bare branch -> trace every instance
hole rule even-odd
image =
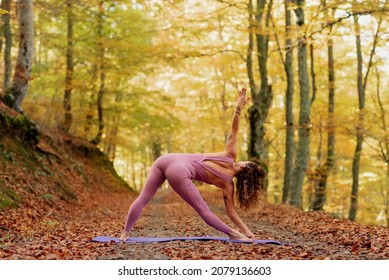
[[[212,52],[203,53],[199,52],[175,52],[175,55],[171,54],[167,54],[161,57],[170,60],[179,59],[183,59],[201,57],[210,57],[214,56],[218,54],[224,53],[228,53],[230,52],[238,54],[240,58],[244,61],[246,61],[245,57],[239,52],[240,51],[229,49],[225,49],[227,50],[219,50]]]
[[[228,1],[224,0],[217,0],[217,2],[228,5],[230,7],[235,7],[239,9],[246,9],[247,5],[245,2]]]
[[[380,29],[382,21],[382,17],[380,17],[379,20],[376,32],[374,36],[373,46],[370,53],[368,65],[364,79],[363,85],[363,89],[365,90],[369,73],[373,64],[372,62],[374,57],[376,47],[378,42],[379,34]]]

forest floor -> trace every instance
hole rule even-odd
[[[276,206],[263,203],[261,209],[248,213],[240,212],[242,218],[256,235],[258,239],[272,239],[287,243],[286,245],[270,245],[244,244],[216,241],[175,241],[160,243],[101,243],[91,242],[92,238],[102,235],[119,237],[128,207],[136,196],[132,193],[121,191],[111,193],[97,192],[92,200],[56,214],[52,218],[49,213],[41,219],[27,226],[23,226],[23,222],[19,220],[18,227],[8,231],[1,239],[0,259],[102,259],[106,260],[119,259],[167,260],[172,259],[227,259],[231,260],[250,259],[379,259],[389,259],[389,229],[380,227],[364,226],[344,220],[339,220],[328,217],[325,213],[315,212],[305,213],[285,205]],[[177,195],[170,189],[160,189],[152,201],[145,209],[132,232],[132,236],[163,237],[186,236],[223,235],[205,224],[197,214]],[[201,185],[200,191],[212,210],[225,221],[229,221],[223,208],[220,193]]]

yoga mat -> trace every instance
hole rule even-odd
[[[145,242],[161,242],[178,241],[193,240],[208,241],[212,240],[229,242],[240,243],[245,243],[249,244],[253,243],[258,244],[267,244],[282,245],[282,243],[274,240],[253,240],[253,242],[237,240],[233,240],[226,237],[208,236],[200,236],[202,237],[194,236],[187,237],[159,237],[161,238],[155,237],[130,237],[125,241],[126,243]],[[98,236],[90,241],[99,242],[123,242],[118,238],[106,236]]]

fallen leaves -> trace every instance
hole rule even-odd
[[[94,237],[100,235],[119,236],[127,210],[128,198],[125,193],[109,194],[103,210],[99,204],[73,206],[72,215],[65,212],[62,216],[57,213],[55,219],[44,217],[41,221],[7,233],[1,240],[0,258],[5,259],[171,259],[197,259],[201,260],[224,259],[239,260],[262,259],[388,259],[388,229],[360,225],[346,221],[335,220],[320,213],[304,213],[286,206],[277,206],[264,204],[260,211],[267,214],[261,215],[254,212],[247,213],[241,212],[242,218],[251,228],[255,229],[257,237],[261,239],[272,239],[287,242],[288,246],[241,244],[213,241],[177,241],[161,243],[98,243],[88,242]],[[132,232],[133,236],[141,236],[222,235],[204,223],[194,210],[183,201],[171,190],[157,192],[159,199],[149,204]],[[223,208],[213,196],[218,197],[218,193],[201,188],[201,192],[209,203],[213,202],[212,209],[220,218],[230,224]]]

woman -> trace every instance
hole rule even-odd
[[[256,237],[240,218],[235,210],[234,203],[234,188],[233,177],[237,177],[237,198],[240,205],[244,208],[248,208],[256,203],[258,199],[262,181],[265,175],[264,170],[256,164],[252,162],[234,162],[237,155],[237,137],[241,111],[244,105],[248,102],[250,98],[246,98],[246,89],[243,88],[239,93],[237,104],[234,114],[232,124],[231,133],[225,147],[225,151],[217,153],[197,154],[169,154],[162,156],[156,160],[151,169],[144,186],[140,194],[130,207],[126,221],[123,233],[120,238],[123,242],[127,239],[134,224],[141,214],[142,210],[153,197],[161,184],[167,179],[171,187],[189,204],[193,207],[207,224],[220,231],[228,235],[230,239],[250,241]],[[227,213],[231,220],[244,234],[230,227],[220,220],[215,214],[211,212],[192,181],[195,180],[214,185],[222,190]]]

